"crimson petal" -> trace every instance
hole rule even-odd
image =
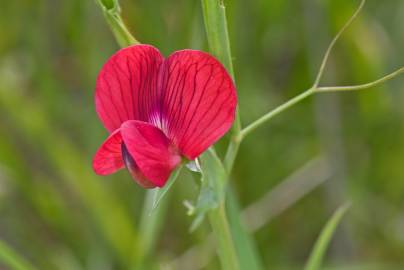
[[[158,71],[164,58],[156,48],[149,45],[135,45],[118,51],[104,64],[97,78],[95,100],[96,110],[102,122],[108,131],[112,132],[120,127],[122,123],[128,120],[137,120],[148,121],[150,117],[150,113],[156,109],[151,106],[156,103],[157,97],[157,83]]]
[[[110,135],[103,143],[96,153],[93,160],[93,168],[96,173],[102,175],[107,175],[115,172],[120,169],[124,167],[124,163],[123,161],[121,148],[122,142],[122,138],[119,128],[112,133]]]
[[[160,129],[148,123],[140,121],[134,120],[130,121],[126,121],[121,127],[121,133],[126,148],[136,164],[139,171],[146,179],[156,186],[161,187],[165,184],[174,168],[181,162],[181,157],[169,140]]]
[[[159,126],[187,158],[194,159],[214,143],[228,131],[234,121],[237,98],[234,83],[222,64],[213,57],[206,53],[194,50],[183,50],[174,53],[165,60],[160,71],[159,86],[162,92],[161,95],[160,114],[159,121],[153,123]]]

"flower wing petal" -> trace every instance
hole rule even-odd
[[[137,166],[142,175],[152,183],[157,186],[162,187],[168,179],[173,169],[181,162],[181,158],[175,150],[168,139],[160,129],[148,123],[135,120],[124,122],[121,128],[121,132],[124,143],[128,151],[136,163]]]
[[[98,76],[96,84],[95,103],[98,115],[107,130],[111,132],[120,127],[122,123],[128,120],[137,120],[148,121],[150,116],[150,112],[156,110],[152,107],[156,104],[157,94],[157,83],[158,71],[161,65],[163,58],[159,51],[151,45],[136,45],[119,50],[103,66]]]
[[[228,131],[234,120],[237,103],[237,99],[235,87],[232,79],[221,63],[213,57],[206,53],[194,50],[183,50],[174,53],[166,59],[160,72],[160,83],[162,91],[162,99],[160,123],[154,123],[163,129],[168,136],[178,147],[183,155],[190,159],[194,159],[214,143]]]
[[[121,148],[122,142],[122,138],[119,128],[109,135],[109,136],[103,143],[96,153],[93,160],[93,168],[96,173],[100,175],[107,175],[115,172],[120,169],[124,167],[124,163],[123,161]]]

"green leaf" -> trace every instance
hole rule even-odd
[[[213,149],[210,148],[202,154],[199,158],[201,171],[203,178],[208,186],[212,188],[215,194],[215,196],[218,200],[222,200],[224,197],[225,185],[227,178],[227,174],[224,167],[222,163]]]
[[[217,156],[214,150],[210,148],[206,151],[196,160],[194,165],[190,168],[197,168],[196,171],[201,173],[201,186],[197,201],[194,206],[191,206],[192,210],[188,213],[195,216],[195,218],[191,225],[190,230],[192,232],[202,223],[206,215],[209,211],[218,207],[220,201],[224,199],[224,184],[227,176],[224,168],[220,160]]]
[[[191,214],[196,216],[192,223],[190,227],[190,232],[191,232],[195,231],[198,226],[202,223],[206,215],[209,211],[210,210],[218,207],[218,200],[215,193],[212,188],[208,185],[205,184],[206,182],[207,181],[202,179],[202,183],[201,188],[196,204],[193,208]]]
[[[164,186],[163,188],[156,188],[155,197],[154,195],[153,205],[151,211],[155,210],[159,205],[162,199],[168,191],[171,188],[178,177],[179,174],[182,168],[182,166],[179,166],[171,175],[167,182]]]
[[[327,248],[334,234],[337,227],[346,211],[349,209],[350,205],[351,204],[347,203],[338,208],[334,213],[321,232],[315,244],[308,260],[305,267],[305,270],[319,270],[321,266],[322,261]]]
[[[17,270],[34,270],[35,268],[19,255],[4,242],[0,240],[0,262],[5,265],[11,268],[8,269]]]

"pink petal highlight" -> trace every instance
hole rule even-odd
[[[158,71],[161,65],[163,58],[158,50],[152,46],[148,45],[136,45],[119,50],[103,66],[97,78],[95,100],[96,110],[102,122],[108,131],[111,132],[120,127],[122,123],[128,120],[138,120],[147,121],[150,117],[150,112],[155,111],[154,106],[158,99],[157,79],[158,75]]]
[[[159,88],[161,89],[160,122],[154,123],[163,129],[168,137],[173,141],[183,155],[190,159],[194,159],[198,156],[225,134],[229,129],[234,121],[237,99],[234,83],[222,64],[213,57],[206,53],[194,50],[183,50],[174,53],[166,59],[160,71]]]
[[[96,153],[93,160],[93,168],[96,173],[100,175],[107,175],[115,172],[120,169],[124,167],[124,163],[122,158],[121,149],[122,141],[122,137],[119,129],[113,132],[103,143]]]
[[[146,122],[132,120],[124,123],[121,127],[121,132],[124,143],[130,155],[134,160],[141,174],[148,180],[156,186],[161,187],[165,184],[174,168],[181,162],[181,158],[169,140],[160,129]]]

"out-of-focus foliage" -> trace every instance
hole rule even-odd
[[[8,1],[3,0],[0,11],[0,239],[39,269],[127,269],[143,256],[137,243],[144,191],[133,182],[125,171],[106,177],[95,176],[91,168],[91,157],[106,135],[94,111],[93,94],[96,75],[102,64],[118,47],[109,30],[95,1],[71,0],[30,0]],[[320,156],[326,159],[332,176],[303,198],[273,218],[254,234],[263,263],[272,269],[301,269],[322,226],[336,207],[348,200],[352,200],[352,206],[336,236],[326,260],[331,269],[404,269],[404,78],[399,78],[380,87],[361,92],[319,95],[296,106],[246,138],[241,147],[232,181],[243,209],[268,193],[289,175],[310,160]],[[248,123],[270,109],[310,86],[323,53],[330,40],[351,14],[358,3],[352,0],[255,0],[226,1],[242,123]],[[331,57],[322,85],[352,84],[370,81],[404,64],[404,0],[368,0],[363,12],[338,43]],[[121,0],[123,17],[139,41],[155,45],[165,54],[184,48],[207,49],[199,1],[175,0]],[[205,224],[192,234],[187,233],[193,219],[187,216],[181,201],[196,199],[197,186],[190,173],[183,170],[170,195],[162,199],[168,210],[150,262],[155,267],[172,261],[193,245],[207,238],[209,227]],[[295,193],[291,190],[278,200],[280,208]],[[207,269],[218,269],[217,260],[208,260]],[[194,261],[210,254],[208,246]],[[218,147],[221,153],[225,144],[221,142]],[[270,205],[268,209],[277,209],[278,205]],[[185,269],[198,269],[196,264]]]

